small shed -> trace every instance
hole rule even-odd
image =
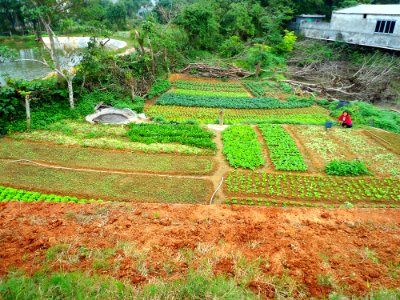
[[[290,25],[291,29],[295,30],[299,30],[300,26],[300,24],[304,22],[309,23],[315,23],[322,22],[325,18],[326,16],[324,15],[312,14],[300,14],[302,15],[297,15]]]

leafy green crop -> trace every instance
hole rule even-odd
[[[222,91],[231,92],[245,92],[245,90],[241,84],[239,83],[216,83],[200,82],[190,81],[178,80],[173,83],[173,86],[179,89],[199,90],[206,91],[219,91],[224,92]]]
[[[149,144],[156,143],[176,143],[203,148],[216,149],[216,145],[211,139],[213,133],[206,130],[197,125],[187,125],[165,124],[131,124],[127,134],[132,142],[137,142]]]
[[[326,110],[318,106],[314,106],[310,107],[304,108],[280,109],[224,109],[224,120],[225,124],[251,123],[251,124],[264,123],[287,124],[312,124],[323,125],[326,121],[331,119],[328,115]],[[156,117],[161,117],[167,120],[182,123],[190,120],[194,120],[200,123],[216,123],[219,113],[219,108],[195,107],[173,106],[166,106],[152,105],[146,107],[146,115],[153,118]]]
[[[237,108],[241,109],[248,108],[264,108],[268,109],[277,108],[291,108],[308,107],[314,104],[312,99],[301,99],[288,102],[282,102],[273,98],[237,98],[210,96],[198,96],[182,95],[171,93],[166,93],[157,100],[156,104],[161,105],[173,105],[193,107],[209,107],[232,108]]]
[[[264,161],[262,156],[261,147],[257,139],[256,133],[252,127],[244,125],[240,125],[236,126],[231,126],[224,130],[222,138],[224,146],[223,152],[232,167],[239,168],[237,167],[253,169],[259,166],[264,165]]]
[[[198,90],[182,89],[178,89],[171,92],[172,93],[181,95],[202,96],[209,96],[220,97],[241,98],[250,98],[249,94],[244,90],[240,92],[236,92],[218,91],[204,91]]]
[[[245,82],[243,83],[246,88],[249,89],[252,94],[257,97],[262,97],[265,93],[265,91],[263,87],[263,83],[259,82]]]
[[[225,180],[226,186],[227,196],[233,196],[236,194],[250,196],[273,198],[281,200],[283,198],[304,201],[315,200],[324,202],[328,201],[349,202],[353,203],[369,201],[390,202],[397,204],[400,200],[400,182],[397,178],[351,177],[327,176],[315,176],[296,174],[274,174],[262,172],[247,172],[235,170],[229,173]]]
[[[342,161],[334,160],[327,164],[325,168],[325,172],[330,175],[343,176],[351,176],[366,175],[370,175],[372,174],[367,168],[362,161]]]
[[[103,203],[103,200],[99,200],[89,199],[91,200],[83,199],[79,199],[75,197],[63,196],[56,195],[52,194],[45,194],[37,192],[32,192],[20,189],[11,188],[2,186],[0,186],[0,202],[12,201],[33,202],[37,202],[41,201],[48,202],[71,202],[83,204],[86,203]]]
[[[293,171],[303,171],[307,170],[307,167],[300,152],[297,147],[291,136],[279,125],[259,125],[260,130],[261,130],[270,151],[270,156],[276,170]]]

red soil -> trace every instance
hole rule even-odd
[[[263,257],[266,262],[260,267],[265,274],[282,276],[284,272],[306,288],[307,297],[326,297],[334,288],[319,285],[317,278],[322,274],[331,276],[337,286],[347,285],[346,293],[354,295],[366,295],[371,289],[400,287],[400,276],[393,276],[393,267],[400,264],[400,210],[371,210],[361,209],[343,210],[291,209],[190,205],[144,204],[121,204],[87,205],[44,203],[0,203],[0,277],[13,267],[23,268],[29,273],[41,268],[47,248],[59,244],[70,244],[69,253],[76,253],[81,246],[90,249],[114,248],[119,240],[134,245],[136,250],[146,253],[145,260],[149,271],[145,275],[138,270],[136,257],[119,250],[109,258],[110,263],[120,262],[110,269],[93,269],[93,259],[80,254],[78,261],[57,260],[49,264],[53,269],[94,271],[130,281],[135,284],[143,284],[159,276],[171,280],[187,273],[189,265],[177,259],[181,249],[193,249],[196,260],[210,254],[198,250],[200,245],[212,247],[213,259],[209,260],[216,274],[224,273],[228,276],[235,276],[235,258],[238,252],[249,261]],[[273,286],[256,278],[248,284],[248,288],[263,294],[266,298],[274,296]],[[172,265],[173,272],[166,272],[164,267],[167,263]],[[375,259],[367,256],[366,251],[373,251]]]

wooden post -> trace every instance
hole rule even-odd
[[[28,93],[26,96],[25,94],[25,99],[26,113],[27,129],[29,131],[31,126],[31,122],[30,105],[30,96]]]
[[[225,109],[221,108],[219,114],[219,125],[223,125],[224,123],[224,110]]]

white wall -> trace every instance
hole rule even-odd
[[[387,16],[369,15],[364,19],[364,14],[342,14],[332,13],[331,23],[301,23],[300,28],[301,32],[307,37],[311,38],[331,40],[341,40],[348,43],[370,46],[400,50],[400,16]],[[387,20],[396,21],[396,22],[393,34],[375,33],[376,24],[378,20]]]

